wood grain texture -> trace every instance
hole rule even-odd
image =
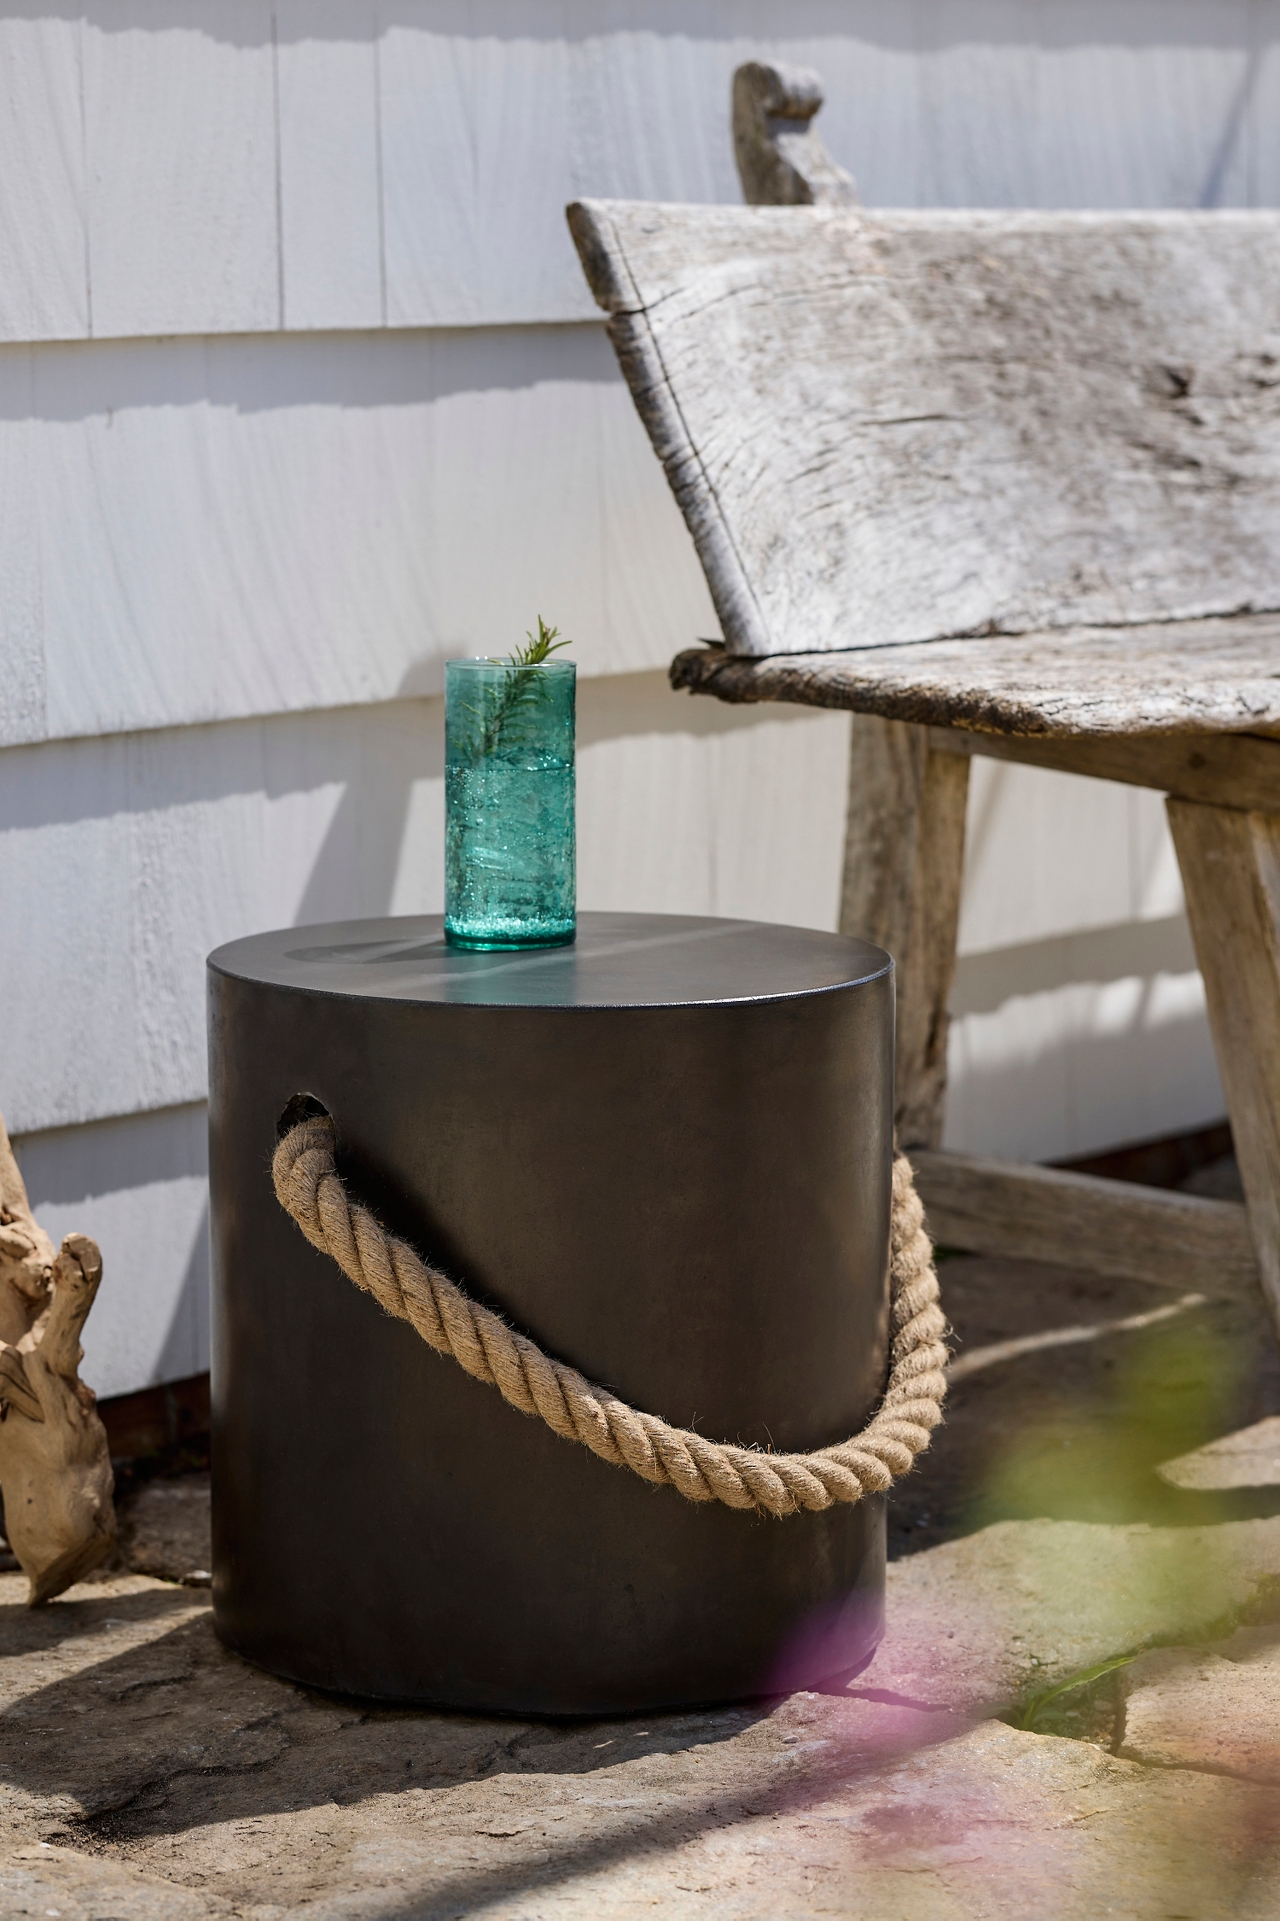
[[[968,766],[962,757],[933,752],[924,730],[859,715],[852,729],[840,931],[885,947],[896,960],[895,1126],[900,1147],[937,1146],[942,1134],[947,1064],[948,1002],[954,972],[963,862]]]
[[[281,326],[285,329],[378,328],[386,323],[378,117],[378,64],[374,0],[275,0],[280,200]]]
[[[102,1563],[115,1543],[114,1483],[107,1436],[90,1389],[79,1380],[80,1336],[102,1277],[103,1262],[97,1245],[82,1234],[68,1235],[52,1265],[49,1307],[17,1350],[4,1352],[6,1401],[16,1384],[8,1369],[20,1366],[38,1410],[32,1416],[29,1397],[14,1397],[0,1432],[0,1485],[4,1492],[6,1536],[29,1581],[29,1605],[36,1606],[53,1598]]]
[[[899,1146],[938,1145],[942,1136],[947,1065],[948,999],[955,967],[968,774],[930,749],[927,730],[860,714],[852,721],[840,923],[840,931],[881,945],[896,957],[895,1134]],[[745,200],[752,205],[852,206],[857,202],[855,183],[831,159],[813,125],[823,99],[820,77],[812,70],[752,61],[735,70],[732,95],[734,149]]]
[[[1280,814],[1280,741],[1247,734],[1181,734],[1055,739],[970,734],[955,728],[929,729],[931,743],[938,751],[980,756],[1089,778],[1137,786],[1204,803]]]
[[[275,82],[272,7],[265,0],[96,0],[87,18],[83,47],[83,98],[91,331],[99,338],[180,333],[271,331],[281,326]]]
[[[1280,1335],[1280,817],[1172,800],[1168,804],[1169,820],[1183,876],[1188,915],[1206,991],[1209,1013],[1244,1187],[1263,1291]]]
[[[840,707],[926,725],[958,727],[972,733],[1060,739],[1143,734],[1280,733],[1280,616],[1267,613],[1113,628],[1066,627],[1051,633],[946,640],[754,661],[717,648],[682,652],[671,666],[673,684],[733,701],[790,700],[809,705]]]
[[[761,656],[878,647],[966,634],[1141,623],[1280,606],[1280,553],[1273,539],[1280,489],[1280,215],[874,214],[815,208],[700,208],[589,201],[570,209],[571,226],[637,405],[697,544],[727,642],[734,651]]]
[[[930,1232],[937,1241],[974,1252],[1021,1258],[1167,1287],[1179,1293],[1195,1290],[1210,1296],[1229,1296],[1257,1282],[1257,1264],[1243,1206],[1053,1169],[957,1154],[916,1151],[910,1155]]]
[[[0,340],[33,340],[82,337],[89,332],[89,304],[86,268],[85,156],[80,97],[80,23],[70,18],[8,17],[0,21],[0,182]]]

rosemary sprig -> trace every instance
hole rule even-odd
[[[514,649],[506,658],[506,663],[517,668],[541,664],[554,652],[571,644],[570,640],[560,637],[558,628],[548,627],[539,614],[537,618],[537,636],[527,631],[526,638],[527,645]]]
[[[517,647],[504,659],[492,656],[493,664],[508,668],[501,689],[491,705],[484,701],[482,710],[470,709],[479,724],[478,757],[489,757],[502,746],[518,743],[521,725],[545,694],[545,684],[537,670],[554,652],[572,643],[560,637],[558,628],[548,626],[539,614],[536,633],[526,632],[526,644]]]

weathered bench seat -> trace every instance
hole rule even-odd
[[[684,651],[673,663],[673,683],[729,701],[779,700],[877,714],[886,719],[1039,739],[1165,737],[1212,732],[1280,735],[1280,614],[1267,613],[1121,627],[1071,627],[1025,634],[902,643],[827,653],[750,657],[716,647]]]
[[[568,220],[629,386],[695,541],[721,625],[722,642],[678,654],[674,684],[731,701],[785,700],[855,713],[841,928],[886,945],[898,960],[897,1122],[937,1233],[969,1247],[1080,1260],[1105,1271],[1209,1288],[1257,1271],[1280,1329],[1280,213],[865,212],[810,130],[822,93],[815,76],[753,64],[735,76],[735,144],[751,207],[579,202]],[[1247,1208],[939,1154],[970,755],[976,752],[1154,787],[1165,791],[1247,1198]]]

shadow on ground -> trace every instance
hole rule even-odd
[[[1175,1487],[1156,1475],[1159,1464],[1280,1411],[1280,1352],[1260,1295],[1183,1307],[1176,1296],[1146,1284],[1118,1282],[1034,1263],[961,1255],[942,1260],[939,1270],[956,1359],[972,1369],[950,1385],[944,1426],[912,1475],[893,1490],[889,1518],[891,1558],[913,1553],[1001,1520],[1039,1518],[1186,1526],[1280,1514],[1280,1487],[1196,1490]],[[1053,1343],[986,1358],[990,1349],[1051,1336]]]

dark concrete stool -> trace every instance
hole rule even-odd
[[[294,1094],[315,1096],[335,1118],[343,1178],[392,1227],[545,1348],[640,1407],[717,1439],[803,1451],[849,1438],[871,1414],[885,1381],[893,1071],[893,965],[881,950],[831,934],[724,920],[586,913],[575,946],[520,954],[451,951],[434,916],[272,932],[223,947],[210,958],[211,1164],[214,1282],[214,1595],[219,1634],[269,1669],[313,1685],[384,1698],[515,1713],[582,1714],[726,1700],[816,1681],[864,1660],[882,1630],[884,1502],[774,1519],[689,1502],[552,1435],[381,1312],[281,1212],[269,1176],[278,1118]]]

